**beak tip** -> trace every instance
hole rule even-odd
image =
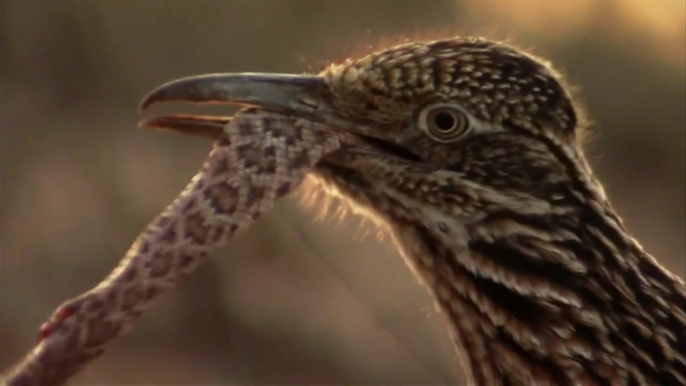
[[[159,99],[159,94],[157,90],[150,93],[144,97],[141,101],[138,106],[138,113],[142,113],[146,110]]]

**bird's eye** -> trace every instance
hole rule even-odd
[[[468,132],[470,127],[470,121],[467,113],[457,108],[447,105],[436,105],[425,108],[419,115],[419,127],[423,130],[431,137],[435,140],[441,142],[449,142],[458,139]]]

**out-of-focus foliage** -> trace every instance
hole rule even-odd
[[[174,77],[211,72],[248,71],[296,72],[317,71],[327,63],[406,39],[442,37],[458,34],[474,34],[510,40],[552,60],[578,85],[594,122],[588,153],[608,192],[636,237],[667,267],[684,277],[686,103],[684,7],[683,0],[656,0],[380,1],[250,0],[157,1],[33,1],[0,2],[1,232],[2,262],[0,289],[0,367],[6,367],[32,344],[37,327],[61,301],[93,286],[110,271],[142,227],[173,199],[203,160],[210,143],[200,139],[136,130],[138,100],[153,87]],[[455,383],[460,377],[445,327],[421,285],[414,280],[392,248],[372,237],[360,237],[357,220],[313,222],[317,210],[304,209],[291,197],[204,265],[172,294],[165,296],[134,330],[76,380],[84,384],[249,384],[422,384]]]

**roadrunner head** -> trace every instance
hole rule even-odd
[[[332,129],[355,133],[360,141],[322,161],[322,175],[329,176],[344,173],[350,177],[379,179],[375,174],[392,173],[396,180],[402,178],[404,168],[413,169],[416,181],[418,169],[446,172],[435,176],[437,185],[449,177],[499,189],[518,190],[523,194],[554,194],[552,185],[560,182],[550,176],[560,176],[559,169],[563,167],[555,152],[562,152],[576,160],[579,152],[577,136],[581,114],[563,85],[560,76],[545,62],[507,46],[478,39],[457,39],[405,44],[329,67],[317,76],[258,74],[222,74],[187,78],[167,84],[152,92],[142,103],[143,108],[160,101],[181,100],[202,103],[231,103],[259,107],[323,123]],[[143,122],[144,126],[172,129],[211,137],[218,136],[229,118],[177,115],[156,118]],[[352,180],[345,185],[355,185]]]

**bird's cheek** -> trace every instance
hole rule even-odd
[[[414,145],[410,147],[410,151],[419,156],[422,160],[424,164],[429,165],[434,169],[442,168],[449,163],[451,151],[446,145],[436,144],[430,141],[415,141]]]

